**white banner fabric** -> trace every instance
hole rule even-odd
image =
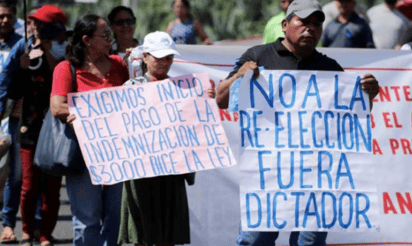
[[[412,109],[411,105],[412,97],[411,93],[412,77],[412,52],[408,51],[364,49],[341,49],[330,48],[318,50],[336,60],[344,69],[360,75],[367,73],[373,74],[379,82],[381,87],[380,94],[376,97],[372,111],[372,151],[374,155],[371,159],[377,170],[374,178],[378,184],[378,199],[381,225],[380,232],[329,232],[326,242],[331,245],[412,245],[412,234],[408,232],[412,225],[411,173],[412,153]],[[191,235],[191,246],[224,246],[235,245],[240,223],[240,211],[239,190],[240,174],[238,165],[230,168],[211,170],[197,173],[195,185],[188,188],[188,195],[190,211]],[[181,56],[176,56],[170,73],[171,77],[194,73],[208,73],[211,79],[217,83],[226,77],[231,70],[236,59],[240,57],[249,47],[245,46],[226,46],[178,45],[178,50]],[[220,114],[235,157],[239,154],[239,144],[237,124],[239,114],[221,110]],[[281,232],[276,245],[288,245],[290,232]]]

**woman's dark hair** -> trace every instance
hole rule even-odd
[[[10,8],[10,9],[13,13],[15,16],[17,11],[16,7],[16,3],[13,1],[6,1],[2,0],[4,1],[0,1],[0,7],[5,7]]]
[[[66,48],[66,59],[74,65],[74,66],[79,67],[83,66],[84,62],[85,54],[85,45],[83,42],[82,37],[85,35],[89,37],[93,37],[93,33],[97,30],[97,24],[98,20],[103,18],[93,14],[82,16],[82,17],[76,21],[74,28],[73,33],[68,44]]]
[[[187,0],[181,0],[184,6],[190,10],[190,2]],[[173,7],[175,3],[177,0],[174,0],[172,4],[172,8]]]
[[[114,19],[117,13],[121,11],[125,11],[128,12],[133,19],[133,20],[137,20],[136,19],[132,10],[133,9],[123,6],[118,6],[114,8],[113,8],[110,13],[109,13],[107,18],[108,18],[110,24],[113,24]]]

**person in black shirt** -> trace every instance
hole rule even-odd
[[[333,71],[343,71],[343,68],[334,60],[318,52],[315,48],[322,34],[322,24],[325,18],[320,5],[316,0],[294,0],[287,10],[286,19],[282,20],[282,30],[285,34],[285,38],[279,38],[276,42],[264,45],[255,46],[247,50],[236,63],[233,70],[224,81],[218,85],[216,100],[219,107],[223,109],[228,108],[230,85],[238,78],[244,76],[246,71],[253,70],[257,78],[259,74],[258,66],[270,70],[310,70]],[[275,245],[275,241],[278,236],[278,232],[244,232],[241,229],[237,239],[237,245],[253,245],[257,246],[268,245]],[[305,245],[322,246],[326,245],[326,240],[327,232],[293,232],[290,239],[290,245]],[[370,97],[370,104],[372,108],[372,99],[379,93],[379,84],[373,75],[366,74],[361,77],[362,88]]]

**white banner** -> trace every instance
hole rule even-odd
[[[239,83],[232,86],[231,91],[239,91],[238,97],[240,130],[238,136],[240,140],[241,150],[239,159],[241,176],[240,193],[242,227],[244,231],[287,231],[298,230],[321,231],[342,231],[377,230],[379,225],[374,166],[371,159],[372,143],[372,134],[369,110],[369,96],[362,91],[359,76],[344,72],[298,71],[267,70],[261,72],[258,78],[252,77],[253,72],[249,71]]]
[[[68,101],[70,113],[75,115],[77,120],[73,123],[80,147],[93,184],[113,184],[128,180],[167,175],[175,175],[235,165],[236,161],[229,146],[219,115],[219,111],[215,102],[207,93],[211,86],[207,74],[192,74],[168,79],[154,83],[149,83],[127,86],[114,87],[69,94]]]
[[[378,199],[381,225],[380,232],[329,232],[327,240],[328,244],[343,245],[412,245],[412,234],[408,232],[412,225],[412,201],[411,196],[412,182],[410,182],[412,157],[412,109],[411,105],[412,97],[411,81],[412,75],[412,52],[408,51],[364,49],[341,49],[327,48],[319,51],[337,60],[346,71],[352,71],[359,75],[370,73],[376,77],[380,84],[381,90],[380,94],[376,97],[372,111],[372,151],[374,155],[371,159],[376,168],[376,174],[374,178],[378,184]],[[240,173],[237,165],[231,168],[211,170],[206,172],[198,172],[195,185],[188,188],[191,228],[191,245],[196,246],[234,245],[238,234],[241,216],[240,212],[239,189]],[[245,46],[226,46],[178,45],[178,50],[181,56],[176,56],[170,75],[177,76],[192,73],[208,73],[211,79],[217,82],[227,77],[236,59],[240,57],[249,47]],[[220,111],[221,117],[232,148],[235,152],[235,157],[239,152],[239,143],[237,125],[239,114]],[[281,232],[276,245],[288,245],[290,232]]]

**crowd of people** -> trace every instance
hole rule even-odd
[[[9,118],[9,130],[11,138],[9,170],[4,189],[2,216],[3,231],[0,236],[0,243],[20,242],[21,246],[31,246],[35,240],[39,240],[41,246],[53,245],[52,233],[56,225],[60,203],[59,196],[62,178],[44,173],[33,164],[35,151],[45,113],[49,107],[54,116],[70,124],[77,119],[69,113],[67,99],[68,93],[163,80],[167,78],[174,56],[178,54],[175,44],[196,44],[197,37],[205,44],[210,45],[214,43],[206,34],[201,23],[190,14],[190,3],[186,0],[174,0],[172,6],[177,18],[170,22],[166,30],[153,32],[146,35],[141,45],[134,36],[136,20],[132,9],[124,6],[114,7],[106,17],[89,14],[78,18],[71,32],[66,29],[67,16],[62,9],[53,5],[35,6],[27,18],[28,31],[22,35],[16,32],[16,5],[7,1],[0,1],[0,50],[10,52],[0,72],[0,118]],[[232,72],[219,84],[216,94],[216,102],[220,108],[227,108],[229,99],[229,87],[238,78],[243,76],[247,70],[253,70],[258,76],[260,66],[276,70],[290,69],[299,70],[343,71],[342,67],[334,60],[318,52],[315,47],[342,47],[392,49],[411,49],[412,23],[406,14],[408,7],[393,0],[389,0],[366,11],[357,5],[355,0],[336,0],[322,7],[316,0],[280,0],[282,12],[269,21],[264,31],[264,45],[253,47],[243,54],[236,63]],[[175,175],[129,181],[109,186],[93,185],[88,171],[85,167],[81,174],[65,177],[73,221],[73,245],[119,245],[124,244],[169,246],[190,243],[189,214],[186,193],[186,182],[191,183],[188,175]],[[274,245],[278,232],[246,232],[240,229],[236,245]],[[290,245],[326,245],[327,232],[293,232],[290,238]],[[137,78],[130,78],[126,60],[133,48],[140,49],[142,56],[142,74]],[[378,93],[379,85],[373,75],[365,74],[361,79],[362,89],[370,95],[371,101]],[[18,239],[15,234],[16,218],[19,208],[21,212],[22,228],[22,237]],[[209,96],[215,98],[215,92],[209,90]]]
[[[410,1],[386,0],[382,3],[368,9],[354,0],[335,0],[323,5],[322,10],[325,14],[325,20],[323,23],[323,33],[317,47],[357,48],[397,49],[410,49],[410,43],[412,40],[412,18],[411,20],[412,6]],[[293,0],[280,0],[281,13],[273,17],[267,24],[264,31],[264,36],[263,43],[275,42],[278,37],[285,37],[280,24],[281,20],[285,18],[285,12]]]

